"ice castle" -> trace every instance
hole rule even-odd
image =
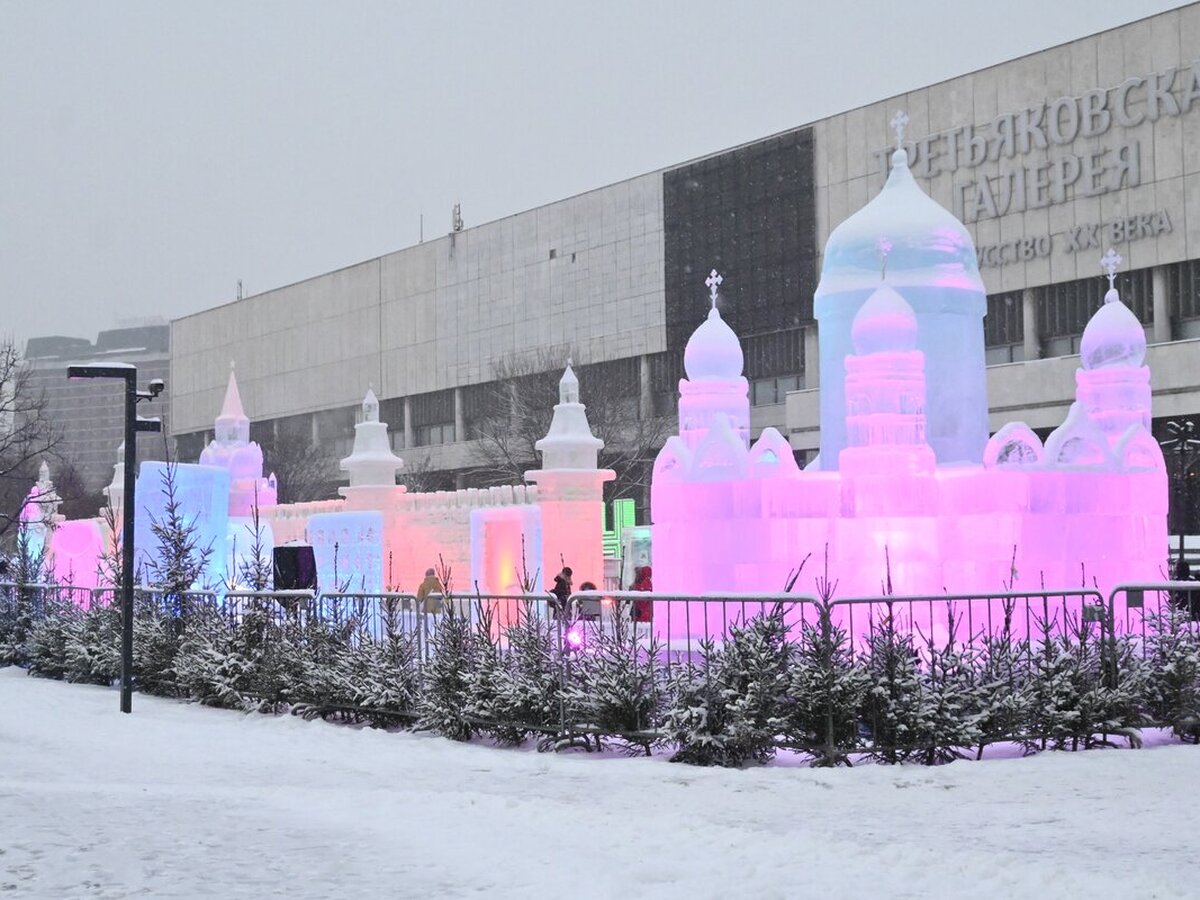
[[[834,230],[826,244],[815,304],[820,344],[820,455],[801,472],[786,438],[770,427],[750,444],[748,388],[739,341],[716,309],[721,277],[714,270],[707,280],[712,307],[686,346],[679,404],[679,434],[668,439],[654,465],[651,501],[656,589],[688,593],[781,591],[789,574],[810,553],[819,560],[826,551],[840,596],[996,592],[1011,584],[1018,589],[1108,587],[1120,581],[1161,579],[1167,545],[1167,479],[1161,450],[1150,434],[1151,396],[1144,330],[1113,286],[1120,258],[1110,250],[1103,260],[1111,288],[1083,334],[1075,400],[1063,424],[1043,442],[1023,423],[1010,423],[989,438],[983,322],[987,304],[973,241],[961,222],[922,191],[913,178],[901,142],[904,117],[900,113],[891,171],[880,194]]]

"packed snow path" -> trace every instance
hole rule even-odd
[[[438,738],[215,710],[137,695],[132,716],[120,715],[113,690],[34,679],[10,668],[0,672],[0,897],[459,897],[1005,897],[1194,897],[1200,883],[1200,856],[1194,849],[1196,783],[1200,782],[1200,748],[1179,746],[964,763],[938,768],[868,766],[830,771],[780,765],[743,771],[696,769],[656,759],[541,754],[454,743]]]

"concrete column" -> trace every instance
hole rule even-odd
[[[405,397],[403,404],[403,424],[404,444],[406,449],[411,449],[414,445],[414,436],[413,419],[411,407],[411,401],[409,397]]]
[[[460,386],[454,389],[454,408],[455,442],[461,442],[466,440],[466,435],[463,394]]]
[[[1038,319],[1034,291],[1026,288],[1022,293],[1023,333],[1023,351],[1025,360],[1036,360],[1041,358],[1041,347],[1040,336],[1038,332]]]
[[[804,348],[804,389],[813,389],[819,387],[819,346],[817,325],[815,323],[805,327],[803,332]]]
[[[1154,343],[1164,343],[1172,340],[1172,330],[1170,316],[1170,307],[1167,289],[1167,283],[1165,267],[1159,266],[1152,270],[1152,338]]]
[[[654,416],[653,403],[653,396],[651,388],[651,376],[649,355],[642,355],[639,359],[639,416],[643,421]]]

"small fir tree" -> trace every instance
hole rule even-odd
[[[859,713],[870,685],[869,674],[856,660],[846,631],[833,623],[831,608],[827,599],[818,604],[816,624],[805,620],[802,624],[789,684],[785,733],[790,744],[811,754],[814,766],[850,765],[849,751],[857,746]]]
[[[918,656],[911,634],[897,629],[893,605],[888,601],[885,613],[876,621],[872,621],[867,644],[865,664],[870,677],[870,687],[863,704],[862,717],[871,732],[871,758],[883,763],[892,764],[906,762],[924,746],[930,732],[930,702],[920,670]]]
[[[178,692],[174,667],[191,604],[189,593],[200,585],[212,551],[212,547],[202,547],[194,517],[188,517],[178,494],[177,463],[168,461],[162,475],[164,505],[162,516],[151,519],[151,531],[155,540],[155,551],[147,566],[155,590],[142,593],[135,605],[134,634],[134,671],[140,688],[151,693],[173,695]]]
[[[1155,722],[1168,726],[1184,741],[1200,743],[1200,638],[1191,622],[1190,612],[1167,603],[1159,612],[1147,617],[1146,659],[1147,673],[1145,694],[1148,713]]]
[[[638,640],[633,622],[625,616],[615,615],[608,628],[598,627],[587,630],[586,649],[577,666],[577,677],[569,686],[566,701],[575,721],[600,734],[614,736],[626,749],[639,748],[649,756],[651,741],[647,734],[660,725],[665,686],[663,674],[658,664],[662,646],[652,635],[645,644]]]
[[[474,735],[476,729],[468,714],[470,695],[470,681],[475,659],[475,642],[469,612],[460,608],[453,598],[450,569],[439,556],[439,579],[444,589],[444,614],[431,638],[432,654],[423,671],[421,696],[418,708],[419,716],[416,726],[418,730],[429,730],[453,740],[466,741]]]

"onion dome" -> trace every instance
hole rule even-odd
[[[1136,368],[1142,365],[1145,357],[1147,341],[1143,327],[1137,318],[1121,300],[1116,289],[1112,288],[1106,294],[1104,303],[1089,321],[1083,333],[1080,346],[1081,362],[1085,370],[1120,367]]]
[[[857,355],[863,355],[884,352],[900,352],[916,350],[918,329],[916,316],[911,306],[900,294],[886,283],[880,285],[868,298],[854,318],[851,330],[851,336]]]
[[[744,364],[744,356],[737,336],[722,318],[717,308],[718,289],[723,279],[714,268],[705,283],[710,289],[711,308],[706,319],[693,333],[685,346],[684,365],[688,380],[734,380],[741,377]]]
[[[950,212],[927,195],[916,182],[909,168],[907,153],[898,148],[891,156],[892,168],[884,187],[870,202],[835,228],[825,245],[818,295],[867,288],[879,278],[879,238],[884,234],[892,244],[886,265],[890,281],[903,286],[926,285],[966,288],[982,291],[975,246],[965,226]]]

